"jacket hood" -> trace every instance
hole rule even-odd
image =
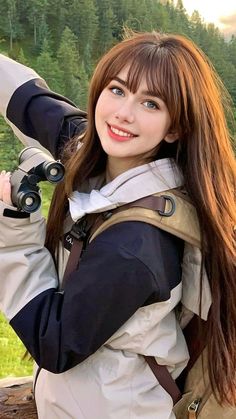
[[[179,187],[183,184],[183,179],[174,161],[166,158],[136,167],[123,173],[107,184],[101,187],[101,185],[104,180],[104,176],[97,177],[92,179],[87,186],[87,192],[82,192],[74,191],[69,199],[71,217],[75,222],[86,214],[100,212],[113,209],[125,204],[156,193]]]

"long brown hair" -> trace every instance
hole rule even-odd
[[[102,57],[95,70],[90,86],[88,109],[88,125],[82,140],[82,146],[78,151],[73,146],[71,156],[66,162],[66,173],[65,182],[58,186],[53,198],[48,221],[47,244],[50,250],[54,252],[58,244],[67,207],[67,197],[88,178],[104,171],[106,164],[106,156],[100,144],[95,125],[95,107],[100,94],[110,81],[128,64],[129,68],[127,83],[131,91],[136,92],[142,77],[146,77],[148,88],[164,100],[169,111],[172,123],[171,129],[179,134],[177,145],[176,161],[184,176],[185,187],[195,206],[198,214],[202,237],[202,254],[209,278],[212,295],[212,306],[209,314],[208,341],[208,355],[209,375],[214,393],[220,402],[236,403],[236,261],[236,252],[234,228],[236,221],[235,185],[236,168],[224,111],[228,108],[229,98],[220,80],[201,50],[189,40],[179,35],[152,33],[131,34]]]

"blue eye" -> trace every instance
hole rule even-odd
[[[153,110],[158,109],[159,109],[158,105],[153,101],[146,101],[142,103],[145,104],[143,105],[149,109],[155,109]]]
[[[110,90],[111,92],[118,96],[124,96],[124,94],[123,90],[117,87],[111,87]]]

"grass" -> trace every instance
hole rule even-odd
[[[40,186],[42,193],[42,213],[45,218],[47,217],[47,215],[50,204],[53,191],[54,188],[53,185],[48,182],[42,182],[41,181]]]
[[[22,343],[13,330],[8,324],[2,314],[0,314],[0,378],[12,376],[23,376],[32,375],[32,371],[33,363],[28,357],[24,360],[25,349]]]
[[[23,376],[32,375],[33,362],[29,357],[23,358],[26,351],[24,346],[13,330],[9,325],[2,314],[0,312],[0,378],[12,376]],[[42,190],[43,195],[42,202],[42,211],[44,216],[46,217],[48,210],[53,189],[52,185],[46,182],[42,182],[40,186]]]

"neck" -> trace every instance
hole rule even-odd
[[[116,178],[116,177],[130,169],[144,164],[150,162],[150,158],[144,161],[143,156],[138,160],[137,161],[137,156],[128,158],[118,158],[109,156],[107,160],[106,169],[106,183],[110,182]]]

